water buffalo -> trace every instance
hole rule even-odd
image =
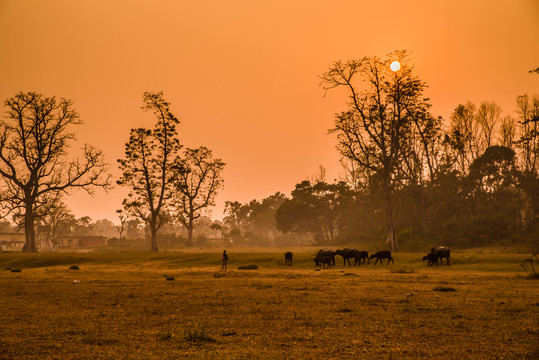
[[[292,266],[293,253],[291,252],[287,252],[284,254],[285,260],[285,265]]]
[[[355,259],[358,265],[364,264],[365,260],[367,260],[368,264],[370,264],[369,255],[367,251],[358,251],[357,255]],[[362,263],[361,261],[362,259]]]
[[[391,255],[391,251],[386,251],[379,251],[373,254],[368,258],[371,259],[376,259],[375,264],[376,265],[379,260],[381,265],[382,265],[382,259],[388,259],[388,263],[387,263],[388,265],[390,261],[394,263],[394,261]]]
[[[326,264],[327,266],[327,268],[331,269],[332,263],[334,267],[334,263],[335,259],[329,255],[326,255],[321,258],[321,262],[324,269],[326,268]]]
[[[440,246],[436,247],[433,247],[430,252],[436,256],[436,266],[439,258],[441,264],[443,265],[443,258],[446,258],[446,265],[450,265],[451,258],[450,255],[450,248],[446,246]]]
[[[438,264],[438,259],[434,253],[429,253],[425,256],[424,256],[422,260],[424,261],[427,260],[427,266],[431,266],[435,264],[435,262],[437,266]]]
[[[328,249],[323,249],[319,250],[315,257],[313,259],[317,267],[323,265],[323,261],[322,261],[325,257],[329,257],[331,260],[332,265],[335,266],[335,255],[336,255],[335,251]]]
[[[348,261],[348,265],[351,266],[350,262],[350,258],[352,258],[355,260],[354,265],[356,265],[358,261],[357,258],[359,251],[356,249],[350,249],[346,248],[344,249],[339,249],[335,251],[336,254],[342,256],[343,258],[343,266],[345,266],[347,261]]]

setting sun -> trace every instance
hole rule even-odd
[[[399,62],[397,61],[393,61],[390,65],[390,69],[395,72],[399,70],[400,70],[401,66]]]

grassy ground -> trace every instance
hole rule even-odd
[[[421,261],[422,254],[395,254],[395,265],[344,267],[339,256],[336,268],[317,271],[312,261],[313,249],[295,249],[294,267],[285,267],[283,253],[274,249],[229,249],[230,262],[226,274],[220,272],[220,250],[148,253],[86,253],[0,254],[0,359],[373,359],[539,359],[539,281],[524,278],[526,274],[519,265],[527,256],[499,251],[472,251],[453,254],[453,266],[426,267]],[[258,270],[238,270],[239,265],[258,264]],[[69,270],[70,265],[78,265],[81,270]],[[18,273],[3,269],[22,269]]]

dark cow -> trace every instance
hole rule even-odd
[[[331,269],[332,263],[334,267],[334,257],[329,256],[331,255],[326,255],[321,258],[321,262],[324,269],[326,268],[326,266],[327,264],[327,268]]]
[[[284,254],[285,260],[285,265],[292,266],[293,253],[291,252],[287,252]]]
[[[388,263],[386,264],[389,264],[390,260],[394,265],[394,261],[391,255],[391,251],[386,251],[379,251],[373,254],[368,258],[371,259],[376,259],[375,264],[376,265],[379,260],[381,265],[382,265],[382,259],[388,259]]]
[[[434,247],[431,249],[431,253],[433,253],[436,257],[436,264],[438,263],[438,259],[440,260],[440,264],[443,265],[443,258],[446,258],[446,265],[450,265],[451,258],[450,253],[450,248],[446,246],[437,246],[439,247]]]
[[[367,259],[368,264],[370,264],[369,255],[367,251],[358,251],[357,255],[355,259],[355,263],[356,261],[358,266],[359,265],[364,264],[364,263]],[[362,263],[361,261],[362,259]]]
[[[332,265],[335,266],[335,255],[336,255],[335,251],[328,249],[322,249],[318,251],[318,252],[313,260],[314,260],[316,266],[322,266],[323,264],[323,259],[328,256],[331,260]]]
[[[424,261],[427,260],[427,266],[433,266],[436,262],[436,267],[438,264],[438,259],[434,253],[429,253],[425,256],[424,256],[422,260]]]
[[[335,251],[336,255],[339,255],[343,257],[343,266],[345,266],[347,261],[348,261],[348,265],[351,266],[350,262],[350,258],[352,258],[356,261],[354,261],[354,265],[356,265],[358,261],[358,255],[359,251],[356,249],[350,249],[347,248],[343,249],[339,249]]]

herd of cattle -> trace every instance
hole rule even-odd
[[[386,250],[377,252],[369,256],[368,252],[355,249],[350,249],[346,248],[334,251],[330,249],[320,249],[313,259],[316,266],[321,266],[324,268],[330,268],[335,266],[335,256],[340,255],[343,259],[343,266],[345,266],[348,261],[348,265],[351,266],[350,259],[354,259],[354,266],[364,264],[366,260],[370,265],[370,260],[375,259],[375,266],[379,261],[382,266],[382,260],[387,259],[387,264],[394,261],[391,255],[391,251]],[[449,247],[445,246],[432,247],[430,253],[423,257],[423,261],[427,260],[427,266],[438,266],[438,262],[443,265],[443,259],[446,258],[446,265],[450,265],[451,260]],[[293,252],[285,252],[285,265],[292,266]]]

